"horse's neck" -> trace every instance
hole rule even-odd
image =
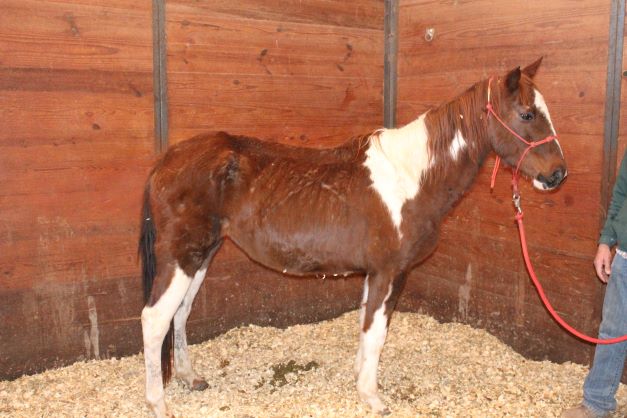
[[[412,122],[398,129],[384,129],[373,134],[366,155],[366,166],[370,169],[371,177],[374,186],[390,211],[395,225],[400,226],[402,207],[413,200],[415,205],[423,205],[422,199],[414,199],[424,192],[433,203],[433,216],[444,216],[461,195],[470,187],[479,169],[480,164],[491,150],[487,136],[487,130],[480,130],[479,134],[464,135],[464,132],[474,132],[478,130],[462,127],[462,123],[484,123],[483,120],[463,120],[464,116],[450,114],[456,110],[455,106],[440,108],[422,115]],[[460,118],[459,129],[447,127],[446,132],[441,128],[446,120],[450,121],[453,116]],[[479,111],[475,115],[467,114],[467,118],[475,117],[478,119],[485,116]],[[439,124],[439,129],[433,124]]]

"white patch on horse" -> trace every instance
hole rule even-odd
[[[186,323],[189,316],[194,299],[205,277],[209,260],[207,260],[196,273],[183,299],[183,301],[174,315],[174,363],[176,375],[179,378],[191,389],[193,389],[194,381],[200,381],[203,379],[194,372],[189,356],[186,337]]]
[[[534,103],[535,106],[541,114],[543,114],[549,123],[553,136],[556,132],[553,125],[548,109],[547,105],[542,94],[536,89],[534,89],[535,96]]]
[[[184,298],[190,286],[192,278],[186,275],[177,264],[172,280],[167,289],[153,306],[145,306],[141,315],[144,347],[144,357],[146,369],[146,400],[155,415],[160,417],[166,415],[161,365],[161,348],[163,340],[169,328],[169,324]]]
[[[368,403],[375,412],[381,413],[387,409],[378,396],[377,379],[377,371],[380,355],[387,336],[387,330],[388,319],[385,313],[385,305],[391,294],[392,290],[391,284],[387,293],[381,305],[374,313],[372,322],[369,328],[364,334],[363,330],[360,335],[360,342],[361,364],[357,381],[357,389],[361,399]]]
[[[449,152],[453,160],[457,160],[461,152],[467,147],[467,143],[465,139],[462,135],[460,131],[458,130],[455,135],[451,143],[449,148]]]
[[[365,319],[366,307],[368,296],[369,289],[368,284],[368,276],[366,276],[364,281],[364,285],[361,303],[360,310],[359,320],[360,334],[360,341],[358,351],[356,356],[354,368],[355,375],[356,379],[359,375],[363,362],[362,348],[363,344],[363,327]]]
[[[540,113],[544,115],[548,122],[550,126],[553,135],[557,135],[549,113],[548,107],[546,103],[542,94],[536,89],[534,91],[535,95],[534,104],[536,108]],[[557,138],[555,138],[555,142],[559,149],[563,158],[563,152],[561,147]]]
[[[420,189],[422,176],[431,164],[427,147],[428,135],[425,123],[425,113],[416,120],[398,129],[382,129],[372,134],[366,156],[365,166],[369,169],[372,185],[379,195],[390,214],[392,221],[398,232],[400,238],[403,238],[400,229],[402,221],[402,209],[405,202],[415,197]]]

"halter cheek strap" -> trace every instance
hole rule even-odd
[[[518,177],[521,164],[523,160],[531,149],[554,140],[557,139],[557,135],[550,135],[543,139],[538,141],[528,141],[517,133],[504,122],[495,111],[491,102],[491,85],[493,78],[491,76],[488,82],[486,111],[487,109],[488,115],[494,116],[497,121],[513,135],[527,146],[519,159],[514,172],[513,173],[512,185],[514,189],[514,199],[516,204],[517,197],[519,200],[518,189]],[[491,179],[491,189],[493,189],[495,183],[496,175],[500,165],[500,157],[497,155]],[[517,209],[521,210],[518,206]]]

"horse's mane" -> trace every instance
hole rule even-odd
[[[487,121],[485,108],[487,101],[487,86],[488,82],[484,80],[472,86],[456,98],[429,111],[426,116],[426,124],[429,135],[428,147],[430,158],[434,160],[436,167],[447,163],[451,159],[442,157],[446,156],[458,131],[466,141],[468,154],[471,160],[478,161],[482,140],[486,137],[487,129]],[[498,100],[498,94],[495,95],[496,83],[492,83],[493,92],[492,97],[493,103]],[[447,167],[439,167],[444,170]]]

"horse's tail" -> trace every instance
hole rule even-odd
[[[152,213],[150,202],[150,188],[148,183],[144,192],[141,223],[141,228],[138,251],[141,258],[142,266],[143,293],[144,297],[144,304],[148,306],[157,270],[157,263],[155,251],[156,229]],[[161,365],[163,382],[164,386],[169,382],[172,373],[173,351],[173,322],[171,322],[169,329],[163,341],[161,353]]]

